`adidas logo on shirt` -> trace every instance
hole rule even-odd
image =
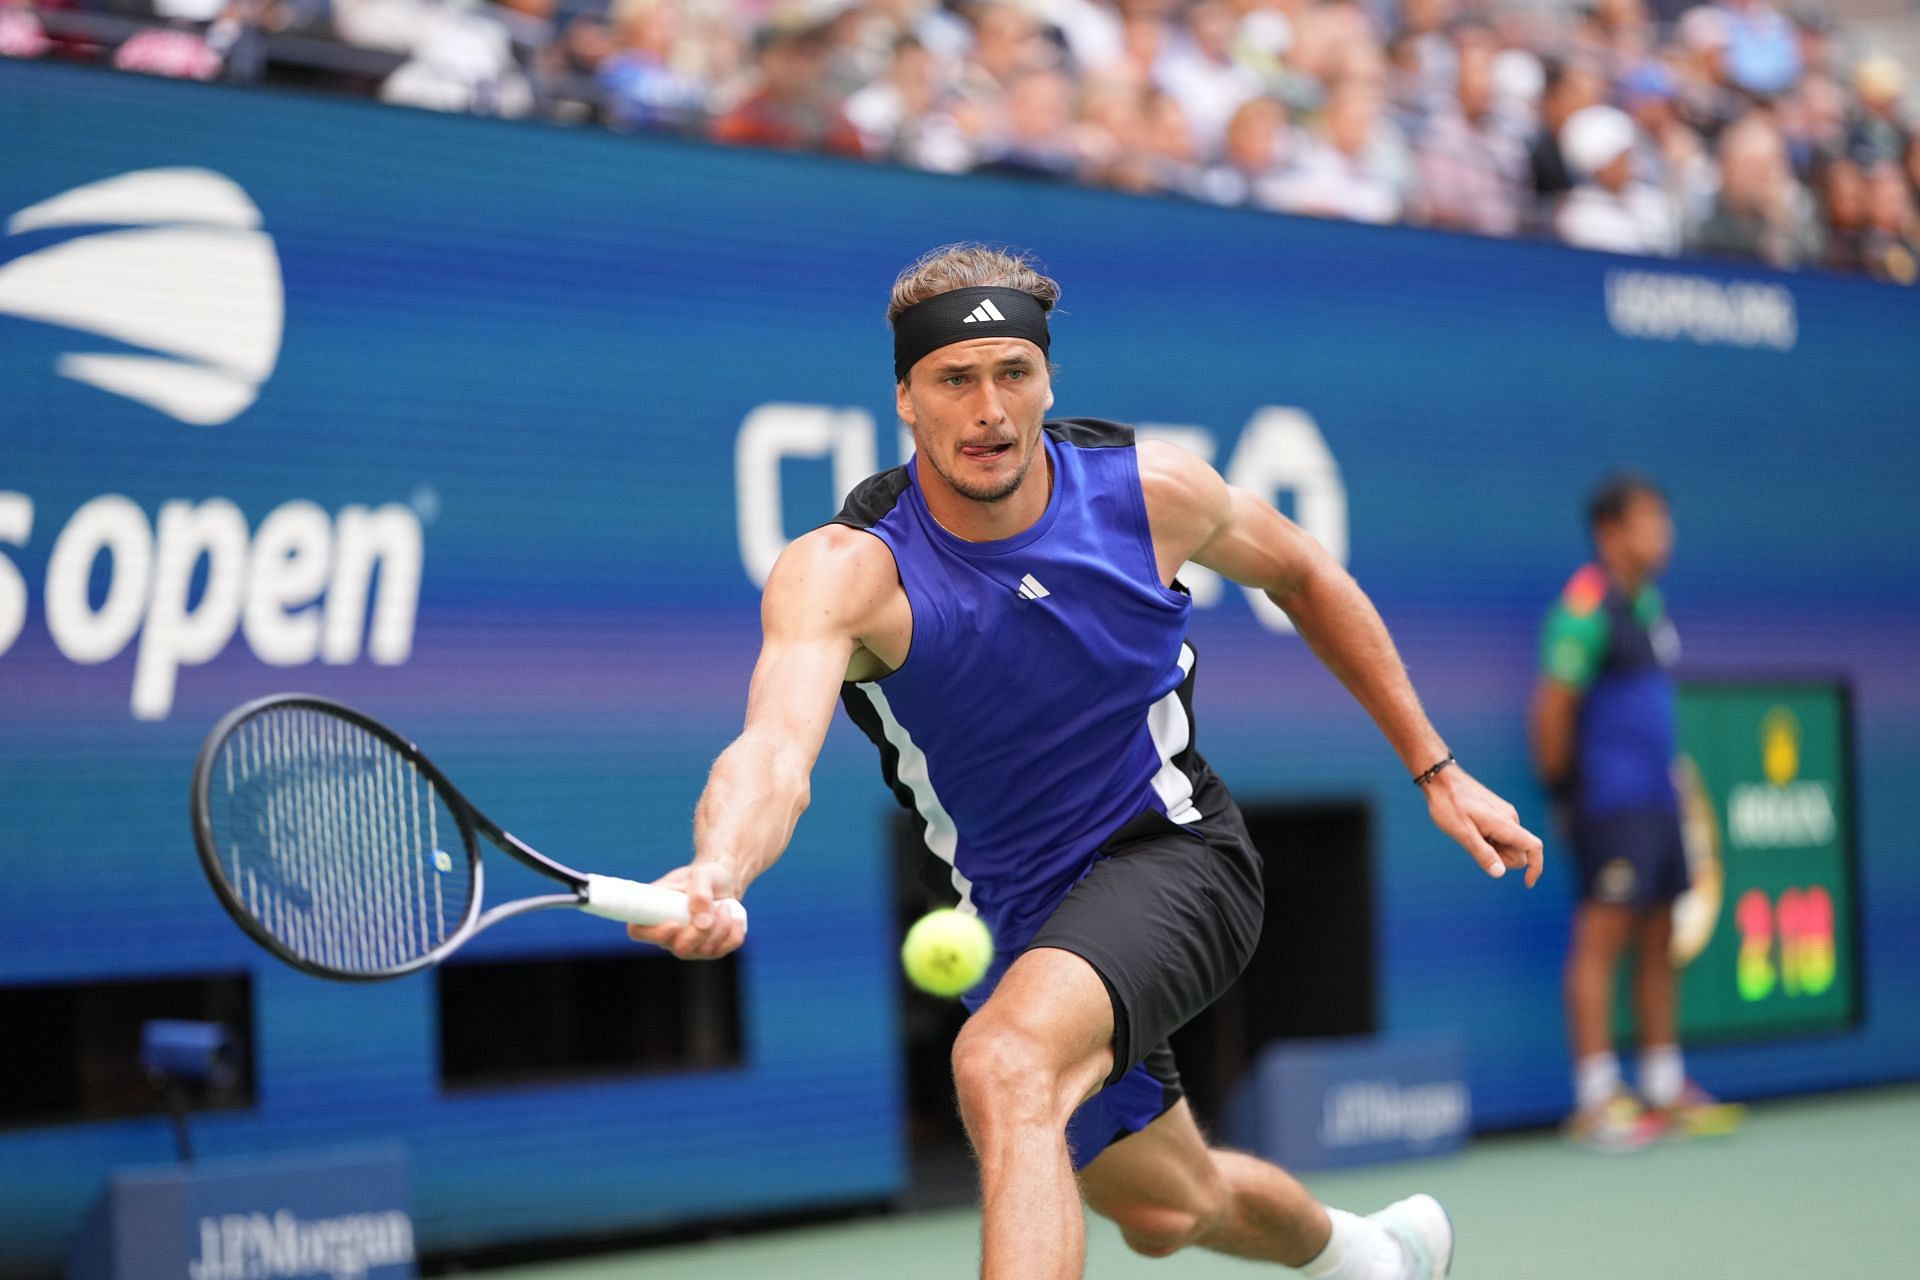
[[[1050,593],[1041,583],[1030,574],[1026,574],[1021,580],[1017,590],[1019,597],[1026,600],[1037,600],[1047,597]]]
[[[991,299],[985,299],[975,309],[964,318],[963,323],[981,323],[999,321],[1005,321],[1005,317],[994,304]]]

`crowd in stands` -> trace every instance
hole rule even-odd
[[[1128,0],[434,0],[0,0],[0,56],[89,60],[172,77],[329,85],[416,107],[705,136],[721,143],[821,151],[949,173],[986,172],[1317,216],[1556,239],[1594,249],[1656,255],[1701,253],[1913,283],[1920,272],[1920,141],[1901,63],[1855,44],[1820,8],[1781,9],[1764,0]],[[327,45],[366,52],[362,61],[315,55]]]

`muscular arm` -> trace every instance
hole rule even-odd
[[[1186,451],[1152,441],[1138,445],[1139,464],[1157,556],[1164,579],[1189,559],[1241,584],[1264,591],[1292,620],[1300,635],[1375,721],[1412,776],[1448,755],[1444,741],[1426,716],[1383,621],[1358,584],[1314,539],[1265,502],[1229,485],[1208,465]],[[1526,868],[1530,885],[1540,872],[1540,842],[1518,824],[1516,811],[1455,766],[1424,787],[1434,821],[1497,877],[1509,866]]]
[[[717,757],[694,814],[694,859],[659,882],[688,892],[691,924],[630,928],[633,938],[662,944],[684,958],[717,956],[736,947],[743,937],[736,922],[712,909],[714,899],[739,895],[782,854],[810,797],[810,774],[829,728],[842,680],[867,674],[878,665],[866,643],[900,592],[890,555],[871,535],[831,525],[797,539],[775,563],[762,599],[763,645],[752,675],[744,731]]]

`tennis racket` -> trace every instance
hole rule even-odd
[[[196,760],[191,789],[192,825],[201,863],[222,905],[246,933],[280,960],[317,977],[353,981],[389,979],[430,967],[500,920],[542,909],[572,907],[609,919],[646,925],[688,920],[687,898],[678,891],[619,878],[582,873],[556,863],[499,827],[466,800],[414,744],[362,712],[324,698],[283,693],[253,701],[233,710],[214,727]],[[503,853],[565,886],[565,891],[503,903],[483,911],[482,837]],[[731,898],[717,905],[745,921],[745,909]]]

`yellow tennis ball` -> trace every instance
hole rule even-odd
[[[978,917],[953,909],[940,909],[923,916],[909,928],[901,949],[901,961],[908,977],[919,989],[940,997],[955,997],[972,988],[984,977],[993,959],[994,947],[990,931]]]

